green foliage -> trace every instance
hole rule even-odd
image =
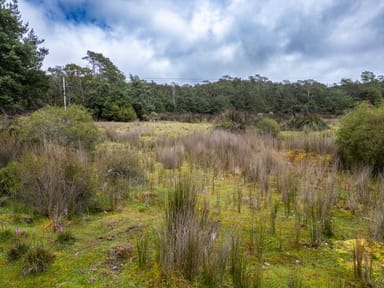
[[[232,131],[234,130],[238,130],[234,127],[238,126],[233,121],[228,119],[224,119],[224,120],[218,123],[217,122],[216,128]]]
[[[24,259],[24,263],[22,269],[23,274],[27,274],[45,272],[51,265],[54,261],[55,259],[55,255],[50,252],[46,249],[42,247],[37,247],[30,249],[26,254]]]
[[[256,126],[258,130],[261,134],[265,134],[270,135],[276,137],[280,132],[280,127],[278,123],[273,119],[267,118],[263,118],[258,122]]]
[[[114,65],[110,59],[106,57],[102,54],[87,50],[87,55],[82,59],[86,60],[90,63],[91,67],[92,73],[98,77],[98,78],[107,80],[109,82],[120,82],[125,80],[125,77],[121,71]]]
[[[338,146],[340,156],[342,161],[346,167],[352,167],[356,165],[365,165],[373,167],[374,171],[377,172],[383,170],[384,166],[384,107],[382,106],[376,108],[367,103],[363,103],[356,108],[356,109],[345,116],[342,120],[339,128],[337,132],[337,138],[336,142]]]
[[[149,236],[148,234],[143,236],[142,237],[137,239],[136,248],[137,253],[138,265],[139,269],[143,270],[147,267],[149,255]]]
[[[31,29],[21,21],[16,0],[9,3],[5,1],[0,1],[0,96],[0,111],[4,113],[14,113],[37,108],[45,101],[44,96],[47,89],[47,79],[44,72],[40,70],[44,58],[49,51],[38,46],[44,41],[39,40]]]
[[[381,103],[383,99],[383,96],[381,92],[377,87],[368,86],[363,88],[362,88],[360,92],[359,97],[361,100],[368,101],[373,105],[377,105]]]
[[[0,241],[3,242],[10,240],[13,236],[13,235],[12,231],[8,228],[6,228],[2,227],[0,231]]]
[[[6,195],[10,195],[11,192],[14,188],[19,186],[19,181],[16,175],[16,171],[17,167],[14,163],[10,163],[7,167],[0,169],[0,196]]]
[[[126,122],[132,121],[136,119],[137,117],[136,113],[132,106],[133,105],[124,105],[118,102],[114,102],[111,106],[105,108],[102,115],[104,119],[108,120]]]
[[[80,106],[72,105],[65,110],[63,108],[50,106],[39,110],[33,113],[29,116],[24,116],[19,118],[15,126],[16,131],[19,133],[20,137],[24,142],[41,144],[45,142],[53,143],[67,147],[78,148],[84,148],[88,150],[92,150],[99,139],[99,131],[96,125],[87,111]]]
[[[289,130],[301,130],[308,129],[312,131],[320,131],[324,130],[328,128],[327,124],[317,115],[315,114],[300,114],[291,118],[285,123],[284,124],[284,129]]]
[[[137,117],[141,120],[149,120],[150,113],[154,111],[155,108],[152,97],[151,98],[149,87],[146,82],[142,80],[137,76],[132,76],[131,74],[130,78],[131,82],[129,86],[129,98],[136,113]]]

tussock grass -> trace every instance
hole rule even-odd
[[[330,139],[314,141],[320,134],[298,134],[294,137],[313,137],[312,142],[292,144],[286,135],[274,138],[257,134],[253,130],[235,134],[220,130],[207,131],[208,124],[200,132],[191,125],[164,123],[113,123],[110,133],[151,127],[152,131],[138,133],[131,139],[120,139],[120,134],[99,145],[93,155],[60,148],[51,158],[60,163],[60,159],[71,159],[75,163],[84,163],[88,175],[92,177],[96,188],[93,195],[106,201],[99,212],[90,209],[80,213],[61,217],[60,225],[77,236],[74,245],[55,245],[58,235],[51,230],[50,221],[43,216],[23,215],[34,219],[34,223],[14,222],[18,210],[7,202],[0,209],[0,222],[13,232],[19,225],[29,236],[30,243],[41,243],[56,255],[55,264],[44,273],[31,277],[20,277],[17,271],[22,269],[25,260],[13,261],[7,265],[0,264],[0,287],[35,287],[37,279],[41,288],[64,285],[76,286],[193,287],[326,287],[332,283],[336,287],[359,286],[363,282],[373,285],[380,283],[383,248],[378,240],[382,239],[382,178],[374,178],[364,170],[356,170],[351,174],[337,170],[337,158],[329,157],[332,151]],[[354,250],[353,245],[356,233],[365,239],[363,256]],[[53,162],[32,162],[43,171],[57,171]],[[36,150],[29,153],[29,159],[45,159],[43,153]],[[0,244],[0,251],[8,251],[12,239]],[[361,269],[362,278],[355,277],[354,264]],[[30,169],[30,180],[36,179],[37,169]],[[46,183],[41,187],[48,187],[49,177],[45,176]],[[354,261],[352,251],[357,254]]]

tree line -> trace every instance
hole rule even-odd
[[[300,113],[313,113],[339,115],[346,109],[353,107],[356,102],[367,101],[376,105],[382,101],[384,93],[384,76],[376,76],[373,72],[363,71],[360,80],[342,79],[340,83],[329,86],[311,79],[293,82],[274,82],[263,76],[256,75],[243,79],[226,75],[214,82],[205,82],[193,85],[163,84],[145,81],[136,76],[130,75],[128,79],[109,58],[100,53],[88,51],[83,59],[88,63],[84,66],[71,64],[49,68],[46,72],[41,69],[43,59],[48,53],[47,49],[40,47],[42,42],[27,25],[23,23],[15,0],[10,3],[0,0],[0,111],[4,114],[19,114],[34,110],[45,105],[63,105],[64,85],[69,104],[73,103],[83,105],[91,112],[95,119],[102,120],[129,121],[137,118],[147,120],[159,113],[169,112],[176,113],[198,113],[215,114],[227,111],[244,111],[254,113],[275,113],[293,115]]]

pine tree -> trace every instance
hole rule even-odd
[[[0,112],[8,114],[20,113],[24,111],[36,109],[44,104],[48,85],[47,77],[41,69],[43,59],[48,53],[47,49],[38,47],[44,41],[37,38],[33,30],[22,22],[18,6],[17,0],[8,3],[4,0],[0,0]]]

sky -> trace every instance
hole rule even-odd
[[[83,58],[88,50],[100,53],[109,58],[126,76],[132,74],[146,80],[164,83],[192,83],[217,80],[225,75],[244,78],[257,74],[265,76],[273,81],[313,79],[328,84],[337,83],[343,78],[359,79],[362,71],[371,71],[378,75],[384,75],[384,0],[378,0],[175,0],[19,0],[19,8],[24,22],[28,22],[39,38],[45,39],[43,46],[49,49],[49,54],[45,59],[43,68],[65,65],[71,63],[87,66]]]

